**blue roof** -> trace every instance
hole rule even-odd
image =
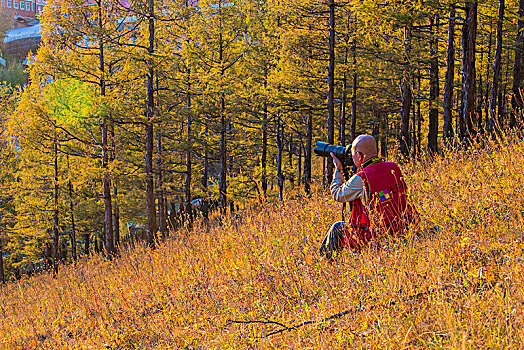
[[[13,41],[29,38],[41,37],[40,28],[40,24],[38,24],[33,26],[27,27],[18,28],[8,31],[6,37],[4,38],[4,42],[7,43]]]

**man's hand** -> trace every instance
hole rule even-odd
[[[343,171],[343,166],[341,161],[331,152],[330,154],[333,159],[333,163],[334,163],[336,169],[340,171]]]

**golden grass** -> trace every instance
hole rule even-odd
[[[43,275],[8,284],[0,290],[0,349],[168,349],[277,348],[281,349],[412,348],[520,348],[524,342],[523,205],[521,201],[524,181],[524,143],[508,141],[509,153],[489,143],[467,153],[453,152],[431,162],[427,161],[404,167],[413,200],[425,221],[422,236],[411,235],[403,240],[385,242],[381,247],[371,247],[358,254],[347,251],[333,265],[322,261],[317,253],[319,244],[328,227],[340,218],[340,205],[334,203],[325,192],[307,200],[288,200],[282,205],[271,203],[242,212],[242,219],[225,219],[222,225],[206,230],[201,227],[188,235],[181,233],[154,251],[141,247],[123,253],[121,258],[109,263],[95,256],[74,266],[63,267],[57,279]],[[273,321],[289,326],[309,320],[319,320],[345,310],[352,310],[347,315],[327,321],[309,324],[266,337],[269,333],[283,327],[272,323],[232,323],[228,321]],[[434,235],[429,234],[428,227],[440,227]]]

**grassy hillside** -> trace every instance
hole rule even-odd
[[[322,193],[309,200],[287,200],[284,205],[270,204],[243,212],[241,219],[229,218],[220,226],[207,230],[200,228],[189,234],[177,233],[175,238],[154,251],[141,248],[123,253],[123,257],[110,263],[95,256],[76,267],[63,267],[57,279],[42,275],[7,285],[0,290],[0,349],[122,349],[315,348],[520,348],[524,343],[523,226],[524,143],[509,141],[503,148],[487,144],[464,155],[452,152],[439,159],[404,167],[412,198],[421,214],[428,219],[422,234],[368,249],[358,254],[346,252],[337,263],[330,264],[322,261],[317,253],[319,243],[329,226],[340,218],[340,205],[333,203],[328,194]],[[283,329],[309,320],[320,321],[285,330]],[[438,226],[436,234],[429,234],[428,227]],[[344,315],[321,321],[345,310]]]

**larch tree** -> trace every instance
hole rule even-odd
[[[498,128],[497,113],[497,101],[501,76],[502,64],[502,52],[503,28],[505,5],[505,0],[499,0],[499,8],[497,20],[496,39],[496,46],[493,67],[493,74],[491,90],[491,96],[489,102],[489,118],[488,131],[491,135]]]
[[[450,4],[447,39],[446,60],[446,66],[443,105],[443,135],[444,143],[448,145],[454,134],[453,129],[453,92],[455,80],[455,23],[456,19],[455,16],[456,12],[455,8],[455,4]]]
[[[469,140],[475,135],[475,131],[474,127],[475,123],[476,84],[476,63],[475,61],[477,29],[477,13],[478,3],[475,1],[465,1],[465,19],[462,30],[462,81],[461,104],[459,112],[459,138],[464,141]]]
[[[194,28],[196,37],[199,42],[196,74],[202,85],[202,96],[208,98],[205,112],[219,122],[213,127],[220,134],[218,151],[219,169],[218,193],[220,206],[223,212],[228,204],[227,194],[228,171],[230,168],[228,152],[233,150],[228,145],[228,140],[233,132],[232,128],[235,122],[233,118],[238,107],[239,100],[235,98],[234,92],[241,80],[239,66],[247,49],[245,15],[242,11],[242,2],[226,2],[222,0],[215,1],[201,1],[200,6],[200,12],[195,18]]]
[[[518,0],[517,27],[517,32],[515,40],[515,52],[513,70],[512,101],[511,99],[512,114],[510,126],[515,128],[517,119],[521,122],[523,120],[524,96],[524,0]]]

